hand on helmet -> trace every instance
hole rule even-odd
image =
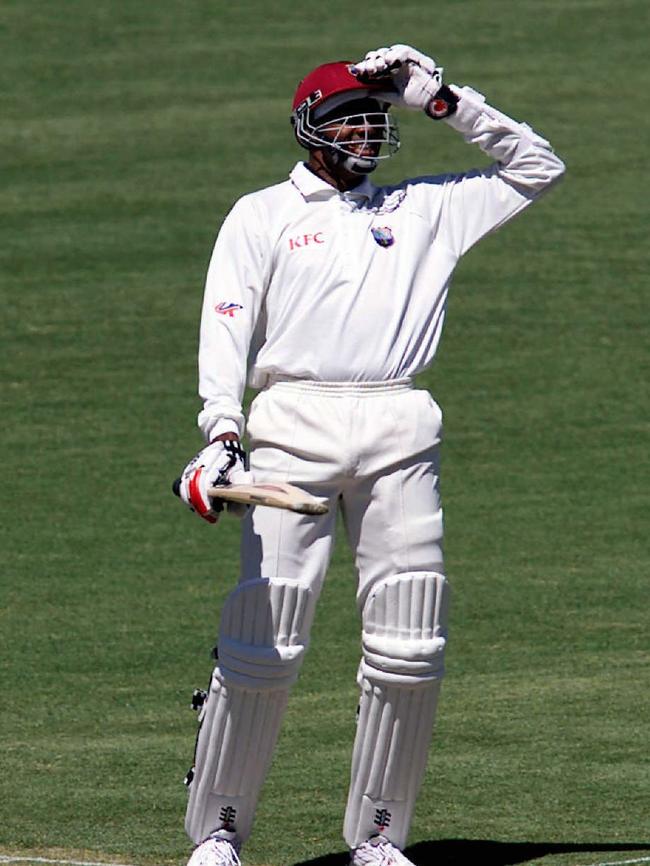
[[[208,496],[207,489],[213,486],[250,483],[252,474],[246,470],[246,455],[238,440],[216,440],[199,452],[186,466],[175,491],[191,510],[210,523],[216,523],[223,508],[223,502],[216,498]],[[228,503],[228,512],[238,517],[244,517],[248,506],[237,503]]]
[[[367,53],[365,59],[355,64],[353,72],[361,79],[375,79],[390,76],[395,93],[388,91],[385,95],[386,100],[397,106],[426,111],[442,85],[443,68],[437,67],[434,60],[409,46],[400,44],[385,48],[381,48]]]

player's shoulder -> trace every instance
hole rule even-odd
[[[455,180],[459,175],[449,172],[444,174],[426,175],[411,177],[394,184],[386,185],[377,188],[380,193],[385,197],[389,197],[401,191],[405,191],[406,193],[413,192],[433,190]]]
[[[243,194],[235,201],[226,215],[220,230],[233,237],[257,238],[260,243],[266,244],[273,235],[278,225],[282,223],[283,215],[290,212],[295,203],[292,199],[294,192],[292,184],[287,180]]]
[[[259,188],[242,195],[238,201],[243,202],[249,206],[254,206],[257,204],[265,204],[274,203],[280,200],[284,200],[293,188],[293,185],[288,177],[286,179],[264,187]]]
[[[379,186],[376,187],[373,197],[373,206],[383,211],[391,211],[404,204],[410,204],[412,208],[420,203],[429,202],[437,196],[442,195],[447,184],[454,181],[455,175],[449,173],[437,175],[426,175],[407,178],[397,183]]]
[[[292,197],[294,189],[290,179],[285,180],[245,193],[236,200],[233,206],[232,211],[240,215],[257,215],[261,217],[273,214]]]

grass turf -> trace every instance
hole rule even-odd
[[[413,828],[412,858],[419,864],[548,862],[570,864],[627,859],[648,853],[647,670],[648,359],[645,333],[648,209],[642,154],[649,126],[635,95],[648,89],[644,2],[585,0],[508,3],[459,0],[435,10],[420,2],[390,4],[356,11],[336,0],[323,10],[284,3],[208,4],[7,0],[4,4],[0,136],[3,152],[2,338],[3,476],[1,653],[3,772],[0,781],[0,850],[11,853],[176,864],[186,857],[181,779],[190,760],[195,720],[186,708],[191,688],[207,680],[218,609],[236,573],[237,526],[224,520],[215,532],[182,513],[169,493],[169,481],[196,448],[195,345],[202,282],[214,234],[234,197],[283,177],[299,155],[285,119],[296,80],[315,63],[402,39],[432,53],[447,67],[449,80],[472,84],[510,114],[526,119],[548,136],[569,165],[565,185],[468,255],[457,271],[440,358],[420,383],[433,391],[446,412],[444,478],[448,565],[455,589],[449,668],[432,757]],[[250,866],[340,863],[340,827],[353,731],[358,637],[350,556],[339,545],[318,615],[310,654],[292,702],[247,855]],[[404,115],[402,153],[378,175],[385,180],[473,165],[482,160],[450,131]]]

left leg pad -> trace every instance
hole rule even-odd
[[[375,833],[381,833],[400,849],[405,845],[418,791],[423,777],[436,711],[441,679],[444,674],[444,653],[446,641],[447,585],[444,576],[434,573],[404,573],[382,581],[366,601],[363,613],[363,656],[359,671],[361,692],[360,713],[353,753],[351,782],[345,819],[344,836],[351,848],[355,848]]]

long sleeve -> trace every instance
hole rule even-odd
[[[514,216],[555,183],[564,174],[564,163],[554,153],[549,143],[538,135],[526,124],[515,121],[486,103],[483,96],[469,87],[459,88],[452,85],[452,89],[459,98],[458,109],[446,122],[462,134],[466,142],[477,145],[496,163],[484,171],[477,170],[452,177],[447,185],[446,204],[451,246],[459,257],[482,237]]]
[[[207,275],[201,319],[199,353],[199,393],[205,405],[198,417],[198,423],[207,441],[224,432],[243,433],[244,423],[242,401],[247,375],[247,362],[251,341],[264,299],[269,258],[266,251],[266,241],[256,210],[246,196],[237,202],[223,223],[215,244]]]

